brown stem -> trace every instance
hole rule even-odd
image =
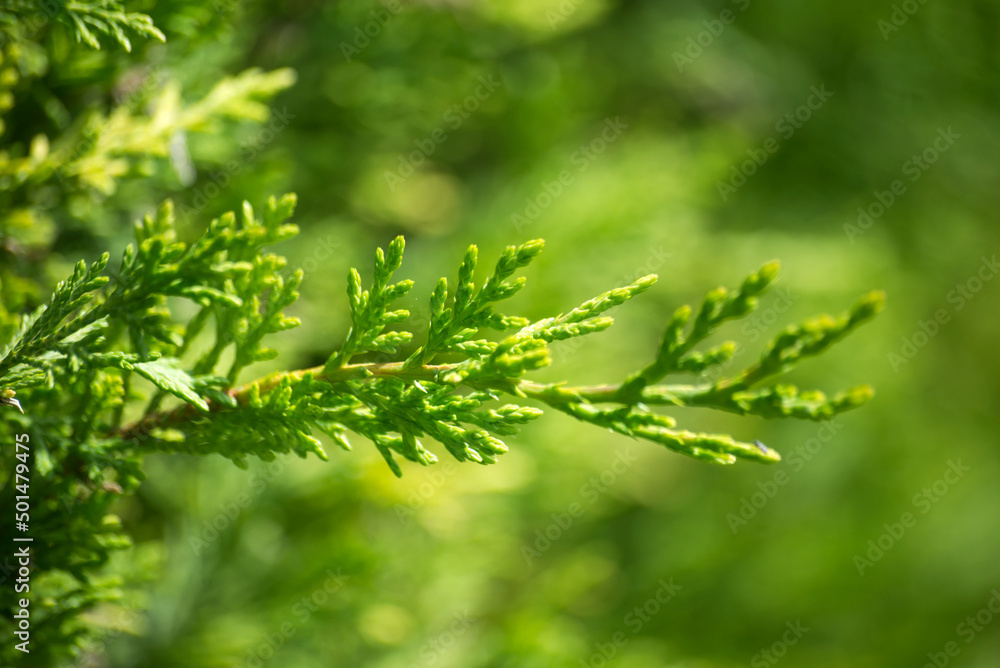
[[[286,377],[297,381],[310,373],[314,379],[333,383],[370,378],[389,377],[412,381],[431,380],[456,367],[448,364],[407,367],[404,362],[346,365],[330,373],[325,373],[322,366],[288,372],[279,372],[228,391],[228,395],[239,404],[246,404],[255,386],[261,395],[276,389]],[[622,385],[567,386],[559,383],[543,384],[525,380],[506,379],[468,381],[468,385],[475,389],[499,390],[513,395],[531,398],[553,406],[577,402],[630,404],[636,402],[626,394]],[[186,403],[172,410],[152,413],[114,433],[124,441],[146,436],[152,429],[190,421],[207,414],[193,405]],[[649,404],[688,405],[698,402],[712,386],[655,386],[645,388],[637,400]],[[209,412],[223,410],[225,405],[209,401]]]
[[[364,364],[346,365],[331,373],[324,373],[324,367],[320,366],[288,372],[279,372],[239,387],[232,388],[226,393],[240,404],[246,404],[255,385],[261,395],[277,388],[285,377],[298,380],[310,373],[316,379],[333,383],[373,377],[394,377],[407,380],[432,380],[439,372],[451,370],[453,365],[436,365],[413,368],[406,368],[402,362],[394,363]],[[207,414],[192,404],[185,403],[169,411],[158,411],[145,416],[139,420],[118,430],[115,434],[124,441],[147,435],[152,429],[190,421]],[[225,408],[224,404],[208,401],[209,412],[219,411]]]

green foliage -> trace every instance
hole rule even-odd
[[[296,198],[270,199],[260,216],[249,206],[212,221],[192,242],[180,241],[170,201],[135,226],[135,242],[125,249],[112,281],[105,275],[107,253],[91,265],[79,262],[73,276],[59,284],[47,304],[24,316],[0,357],[0,388],[18,395],[26,412],[12,419],[35,443],[37,468],[32,484],[54,505],[39,516],[46,559],[37,566],[41,604],[36,622],[53,649],[73,641],[76,615],[106,593],[87,575],[128,542],[106,513],[114,494],[133,491],[141,476],[141,456],[152,451],[222,455],[245,467],[248,456],[268,460],[285,453],[326,457],[314,430],[348,450],[348,432],[370,439],[396,475],[403,475],[396,456],[427,466],[438,460],[420,439],[437,440],[456,460],[490,464],[509,449],[504,440],[543,411],[516,402],[533,400],[588,423],[656,443],[695,458],[730,464],[741,458],[769,463],[780,459],[776,451],[729,437],[676,430],[674,418],[651,411],[649,405],[698,406],[769,417],[827,418],[865,402],[871,391],[863,387],[828,400],[819,392],[802,392],[785,385],[755,391],[753,386],[792,367],[803,357],[819,354],[878,310],[882,297],[872,294],[841,319],[818,318],[780,332],[758,361],[735,376],[704,386],[662,384],[667,374],[699,372],[730,359],[733,343],[698,353],[693,348],[726,320],[747,315],[777,275],[777,264],[768,264],[731,294],[720,288],[709,293],[691,324],[691,309],[682,306],[670,321],[654,361],[620,383],[592,386],[532,382],[524,377],[551,362],[549,345],[607,329],[613,321],[604,314],[654,286],[655,275],[600,295],[561,315],[533,322],[500,312],[498,304],[523,288],[525,278],[513,276],[542,252],[540,239],[504,249],[491,274],[476,287],[477,248],[468,249],[451,294],[443,277],[431,294],[428,336],[409,355],[398,350],[413,339],[411,332],[386,327],[403,325],[410,314],[391,305],[411,290],[412,281],[391,282],[403,259],[403,237],[376,252],[371,286],[365,290],[359,271],[350,270],[347,294],[353,323],[341,347],[320,367],[279,373],[239,386],[236,381],[244,368],[278,354],[263,345],[265,337],[299,324],[283,311],[295,302],[303,273],[280,276],[286,261],[266,248],[298,233],[290,218]],[[142,397],[141,380],[153,393],[143,412],[127,425],[122,422]],[[375,352],[398,354],[398,362],[354,362],[354,358]],[[431,364],[438,354],[450,360]],[[227,352],[232,362],[221,370]],[[74,511],[58,512],[59,503]],[[214,322],[214,336],[204,332]]]
[[[11,239],[29,248],[45,248],[52,242],[57,225],[80,219],[89,220],[122,185],[137,178],[187,184],[196,175],[188,150],[188,135],[213,135],[236,123],[259,123],[272,115],[266,101],[295,82],[294,72],[287,68],[266,72],[253,68],[220,79],[197,100],[184,100],[179,78],[164,64],[135,67],[115,82],[104,78],[86,79],[87,70],[72,75],[81,90],[68,90],[61,99],[45,84],[53,69],[67,66],[59,48],[41,41],[48,31],[24,26],[18,16],[34,17],[33,2],[14,3],[6,25],[13,38],[0,43],[0,138],[10,119],[17,124],[17,133],[0,146],[0,227]],[[78,39],[96,46],[92,30],[105,30],[125,45],[124,27],[141,32],[149,17],[120,11],[119,4],[102,1],[91,3],[36,3],[58,9],[56,16],[78,27]],[[73,109],[78,97],[93,97],[97,88],[102,104]],[[108,69],[115,67],[111,55],[101,55]],[[39,25],[47,28],[49,15],[42,13]]]
[[[137,35],[165,41],[163,33],[153,25],[152,19],[146,14],[126,11],[122,3],[111,0],[97,0],[78,2],[62,0],[8,0],[0,6],[0,25],[5,33],[18,37],[38,31],[40,25],[53,18],[69,27],[76,41],[95,49],[102,48],[97,35],[102,35],[112,39],[128,53],[133,49],[126,33],[131,32]]]
[[[84,250],[56,246],[58,230],[90,229],[106,210],[131,210],[157,199],[157,187],[190,184],[186,139],[268,119],[267,100],[295,81],[291,69],[251,70],[222,79],[194,99],[184,99],[178,78],[153,58],[127,71],[113,52],[68,55],[61,36],[93,49],[113,41],[127,51],[163,36],[149,18],[110,1],[45,3],[27,0],[0,4],[0,29],[5,33],[0,71],[0,224],[12,261],[1,265],[0,380],[4,443],[24,431],[33,443],[33,524],[38,556],[33,575],[33,645],[40,665],[74,653],[108,629],[94,607],[119,598],[131,574],[116,561],[131,543],[115,514],[120,497],[137,492],[147,453],[221,454],[240,466],[290,453],[327,459],[318,435],[347,450],[352,434],[371,440],[396,476],[404,473],[399,458],[426,466],[439,461],[435,441],[456,461],[494,464],[522,425],[539,418],[545,405],[582,422],[715,463],[778,461],[778,451],[726,435],[678,430],[676,418],[651,409],[711,408],[739,415],[824,420],[868,401],[872,391],[865,386],[832,396],[771,382],[807,357],[818,355],[877,312],[883,297],[870,294],[844,316],[815,318],[778,334],[755,363],[711,383],[669,384],[667,378],[725,369],[737,350],[732,342],[700,348],[726,321],[748,317],[777,276],[777,264],[768,264],[733,291],[710,291],[697,312],[685,306],[675,312],[648,364],[599,386],[535,382],[529,376],[552,362],[555,346],[611,327],[609,311],[653,287],[655,275],[606,292],[560,315],[534,321],[499,310],[525,283],[516,273],[539,255],[541,240],[505,249],[492,271],[478,283],[476,247],[467,250],[454,285],[442,277],[431,292],[428,323],[406,330],[409,313],[399,306],[414,284],[392,279],[403,263],[402,237],[377,252],[370,284],[354,269],[348,276],[349,329],[342,344],[314,368],[280,372],[240,384],[245,370],[279,355],[264,339],[299,324],[286,312],[298,299],[302,273],[283,274],[285,260],[266,249],[294,235],[292,196],[271,200],[257,213],[248,205],[197,230],[180,224],[169,201],[134,227],[134,242],[108,270],[109,256],[82,264],[47,297],[47,276],[34,272],[31,257],[54,258],[46,270],[59,271],[59,252],[78,257]],[[332,78],[321,87],[356,99],[320,113],[357,133],[370,126],[410,141],[411,130],[389,133],[390,118],[415,115],[375,113],[378,125],[356,122],[382,99],[405,108],[405,95],[363,92],[388,83],[375,67],[363,82]],[[384,162],[354,148],[318,178],[349,183],[367,165]],[[328,162],[331,145],[346,151],[352,146],[309,135],[310,148]],[[13,499],[12,459],[1,465],[3,508]],[[366,55],[396,49],[387,30]],[[366,6],[343,29],[346,40],[368,15]],[[185,220],[209,218],[182,203],[177,208]],[[406,207],[404,227],[427,225]],[[498,132],[485,141],[525,145]],[[418,108],[445,108],[445,102],[422,100]],[[448,96],[466,96],[464,78]],[[10,588],[4,588],[0,601],[12,610]],[[0,536],[9,545],[11,527],[3,524]],[[336,41],[324,33],[322,43],[337,51]],[[461,132],[472,132],[481,119],[471,119]],[[303,50],[305,60],[331,62]],[[143,195],[121,192],[132,183]],[[143,82],[125,87],[126,75]],[[310,134],[325,126],[307,122]]]
[[[736,375],[702,386],[658,384],[667,374],[701,372],[730,360],[736,344],[729,342],[700,354],[693,348],[727,320],[748,315],[777,274],[777,264],[768,264],[731,294],[721,288],[710,292],[686,334],[692,309],[682,306],[669,323],[654,361],[619,384],[577,387],[561,383],[537,384],[523,376],[550,363],[549,344],[607,329],[613,321],[602,314],[650,288],[657,278],[649,275],[631,285],[602,294],[563,315],[534,322],[499,312],[496,304],[518,292],[525,281],[512,275],[538,255],[544,244],[539,240],[506,249],[480,288],[473,283],[478,249],[470,247],[459,269],[457,287],[450,295],[443,277],[431,296],[428,339],[400,361],[350,364],[356,355],[373,352],[394,353],[413,338],[411,331],[384,329],[404,323],[410,313],[389,307],[412,289],[412,281],[390,282],[403,261],[403,238],[376,252],[371,288],[363,289],[360,273],[353,268],[348,275],[348,300],[353,323],[342,346],[319,368],[274,374],[261,383],[233,389],[238,371],[253,361],[272,358],[273,351],[259,348],[263,335],[298,324],[280,312],[294,300],[301,273],[286,283],[273,272],[284,263],[273,256],[259,256],[254,271],[238,282],[251,288],[230,294],[206,285],[180,287],[183,266],[169,279],[176,288],[156,287],[157,293],[203,297],[207,303],[193,322],[197,331],[211,312],[218,325],[215,344],[195,367],[199,377],[212,373],[227,344],[235,345],[235,361],[227,376],[229,400],[213,404],[213,420],[191,424],[191,405],[204,409],[206,404],[189,398],[194,379],[162,387],[190,403],[167,413],[147,414],[139,425],[125,429],[130,439],[146,429],[170,427],[173,437],[156,446],[170,452],[182,433],[186,451],[199,452],[202,444],[232,442],[235,446],[218,450],[242,465],[246,453],[263,454],[276,443],[296,444],[290,450],[325,455],[309,434],[309,424],[331,434],[346,448],[345,429],[369,437],[398,476],[402,472],[393,454],[427,466],[437,460],[418,440],[427,436],[441,443],[458,460],[492,464],[508,447],[498,436],[516,433],[516,426],[541,414],[536,410],[510,403],[498,411],[487,406],[503,395],[534,399],[587,422],[657,443],[684,454],[721,463],[734,463],[738,457],[769,462],[781,459],[775,451],[725,436],[676,431],[674,419],[651,412],[648,405],[695,406],[763,416],[826,419],[867,402],[872,390],[864,386],[827,398],[820,391],[801,392],[789,384],[754,390],[759,383],[793,368],[803,357],[817,354],[879,311],[882,295],[871,294],[840,320],[825,316],[785,330],[770,343],[758,362]],[[243,420],[240,440],[225,438],[235,421],[214,418],[242,411],[245,404],[262,422]],[[216,221],[192,248],[216,248],[216,233],[228,227]],[[437,353],[465,358],[442,364],[429,364]],[[494,341],[480,336],[488,329],[511,333]],[[274,439],[268,431],[288,417],[280,431],[286,439]],[[262,313],[257,290],[271,294]],[[228,269],[234,266],[229,255],[218,258]],[[260,227],[259,242],[273,241]],[[132,339],[141,341],[141,326]],[[175,255],[187,252],[177,244]]]

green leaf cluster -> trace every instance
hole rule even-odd
[[[599,295],[562,314],[534,321],[502,311],[501,305],[525,286],[524,277],[515,275],[543,251],[540,239],[506,248],[481,283],[477,283],[478,250],[471,246],[459,266],[453,290],[443,277],[432,291],[425,338],[418,342],[406,328],[410,313],[393,305],[413,288],[413,281],[393,279],[403,262],[404,243],[401,237],[376,252],[369,282],[355,269],[349,271],[346,296],[352,324],[343,341],[319,367],[280,372],[239,385],[239,376],[251,365],[278,355],[266,339],[300,323],[284,311],[294,306],[303,273],[282,277],[285,260],[268,249],[299,232],[290,222],[295,196],[270,199],[259,215],[250,205],[214,220],[193,241],[181,241],[171,202],[135,225],[135,242],[127,247],[113,272],[106,254],[92,264],[80,263],[70,278],[58,284],[47,304],[24,316],[0,353],[0,390],[17,395],[25,411],[11,423],[29,433],[36,448],[38,486],[78,512],[43,516],[54,560],[44,568],[74,575],[82,610],[100,594],[83,574],[107,562],[112,551],[128,544],[106,512],[115,494],[132,491],[141,479],[141,457],[150,452],[220,454],[245,467],[248,456],[268,460],[285,453],[326,458],[319,436],[346,450],[353,434],[371,441],[397,476],[403,473],[399,458],[427,466],[439,460],[430,443],[437,442],[456,460],[492,465],[510,446],[507,440],[549,406],[575,419],[704,460],[726,464],[742,459],[772,463],[780,458],[776,450],[723,435],[678,430],[676,419],[651,407],[702,407],[749,415],[822,420],[862,404],[872,396],[869,387],[856,388],[832,397],[782,384],[759,387],[807,358],[821,353],[880,310],[882,295],[870,294],[841,318],[819,317],[781,331],[752,365],[709,384],[669,384],[667,376],[698,374],[730,360],[736,345],[731,342],[701,350],[697,347],[727,321],[747,316],[777,276],[777,263],[767,264],[731,292],[719,287],[708,294],[697,312],[681,306],[669,321],[651,363],[616,382],[590,386],[535,382],[527,376],[552,362],[550,346],[608,329],[614,323],[608,312],[653,287],[655,275]],[[68,538],[78,559],[67,556]]]
[[[395,278],[405,260],[402,236],[376,251],[370,278],[353,268],[347,276],[348,331],[317,367],[283,370],[261,378],[244,378],[254,365],[280,356],[273,336],[300,324],[292,314],[304,275],[284,272],[287,261],[270,248],[299,232],[290,221],[297,201],[289,194],[254,210],[249,204],[193,229],[182,229],[177,215],[201,221],[197,209],[176,210],[169,200],[134,225],[134,240],[113,263],[109,254],[75,265],[71,275],[46,294],[44,277],[0,264],[0,351],[0,442],[12,443],[14,434],[29,434],[32,451],[32,533],[38,549],[32,579],[33,641],[40,664],[79,654],[82,644],[101,635],[100,624],[83,618],[95,605],[118,598],[125,583],[111,568],[116,553],[132,545],[112,510],[119,496],[134,493],[143,479],[142,458],[151,452],[222,455],[239,466],[288,454],[328,459],[322,442],[348,450],[356,437],[370,441],[397,476],[409,462],[428,467],[445,455],[461,462],[495,464],[522,427],[551,408],[576,420],[711,462],[778,461],[778,451],[725,434],[701,434],[678,428],[677,418],[658,409],[711,408],[737,414],[822,420],[865,403],[872,391],[864,386],[829,397],[773,381],[806,358],[820,354],[878,312],[884,298],[874,292],[841,317],[822,316],[784,329],[752,365],[710,383],[668,383],[670,376],[700,374],[727,366],[736,351],[734,342],[702,347],[724,323],[748,316],[777,277],[777,263],[767,264],[732,291],[721,288],[709,292],[697,312],[685,306],[674,312],[648,365],[599,386],[536,382],[531,374],[552,363],[551,347],[611,328],[611,311],[655,286],[655,275],[603,293],[563,313],[536,320],[506,312],[507,301],[526,286],[519,271],[538,258],[545,244],[538,239],[504,249],[492,267],[481,271],[477,247],[468,248],[453,279],[442,277],[430,291],[428,322],[414,325],[399,303],[415,285]],[[0,204],[5,248],[49,250],[57,224],[89,219],[129,178],[155,179],[158,165],[172,168],[174,183],[190,182],[187,135],[216,132],[230,121],[261,122],[271,115],[266,101],[295,81],[291,70],[248,71],[222,79],[199,99],[185,101],[175,78],[155,67],[124,97],[81,111],[42,84],[59,59],[59,23],[77,43],[96,49],[108,40],[131,52],[134,38],[164,39],[149,17],[108,0],[82,2],[20,0],[0,3]],[[15,460],[9,452],[0,459],[0,498],[8,508],[15,494]],[[10,138],[4,134],[14,113],[27,131]],[[12,587],[0,589],[3,610],[14,609]],[[110,86],[96,74],[92,84],[110,99]],[[94,62],[113,70],[112,54],[100,53]],[[0,647],[0,664],[12,664],[10,644]],[[0,539],[11,545],[11,525],[1,524]],[[7,636],[12,620],[2,617],[0,627]]]

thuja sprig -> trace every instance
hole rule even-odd
[[[327,373],[333,371],[349,362],[357,354],[374,351],[395,353],[398,346],[410,341],[413,335],[408,332],[393,332],[383,333],[385,327],[406,320],[410,313],[403,309],[388,311],[389,305],[407,294],[414,285],[409,279],[395,284],[390,283],[393,273],[401,266],[404,247],[404,240],[400,236],[390,244],[387,253],[380,248],[376,251],[372,287],[368,290],[362,289],[362,279],[357,269],[351,268],[348,278],[348,301],[352,324],[344,343],[328,360],[324,368]]]
[[[76,41],[87,45],[94,50],[102,48],[97,35],[109,36],[125,51],[130,52],[132,47],[125,31],[130,31],[138,35],[165,41],[165,36],[153,23],[152,19],[146,14],[126,11],[122,3],[111,0],[100,0],[60,2],[45,2],[41,0],[22,0],[18,2],[5,2],[0,8],[5,16],[4,23],[15,38],[34,33],[28,26],[37,26],[40,17],[53,17],[70,28]]]
[[[122,372],[127,395],[131,375],[138,374],[159,389],[140,419],[120,427],[117,419],[105,425],[120,451],[219,452],[242,465],[248,456],[269,458],[285,451],[327,457],[313,432],[325,433],[339,447],[349,448],[350,433],[370,439],[397,475],[402,473],[397,457],[428,466],[438,459],[426,442],[437,441],[457,460],[491,464],[509,448],[503,440],[542,414],[538,406],[549,406],[576,419],[700,459],[729,464],[739,458],[770,463],[781,458],[775,450],[724,434],[705,434],[679,429],[675,418],[652,409],[711,408],[737,414],[822,420],[865,403],[872,391],[864,385],[831,397],[785,384],[763,385],[807,357],[819,354],[877,313],[884,299],[879,292],[867,296],[841,318],[822,316],[785,329],[766,347],[759,360],[733,375],[703,384],[666,382],[669,375],[698,374],[731,359],[736,345],[730,341],[701,351],[698,346],[728,321],[747,316],[778,275],[778,263],[768,263],[732,291],[719,287],[707,295],[697,311],[681,306],[670,319],[651,361],[616,383],[585,386],[531,381],[530,373],[551,363],[550,345],[605,330],[614,323],[608,312],[654,286],[655,275],[603,293],[564,313],[534,322],[500,311],[500,303],[517,293],[526,281],[516,273],[536,258],[545,246],[540,239],[504,249],[490,274],[477,286],[478,250],[470,246],[460,265],[453,291],[443,277],[432,291],[427,335],[407,352],[414,335],[404,329],[409,313],[392,305],[412,289],[412,280],[393,281],[403,262],[404,244],[402,237],[376,252],[369,284],[356,269],[349,271],[347,296],[352,327],[323,366],[279,373],[241,385],[236,382],[243,368],[276,355],[262,340],[299,322],[283,313],[297,299],[301,273],[286,281],[277,274],[285,260],[262,249],[297,232],[287,221],[295,202],[288,196],[270,203],[260,221],[247,204],[238,220],[231,214],[212,222],[204,234],[189,245],[176,242],[169,205],[137,227],[137,246],[126,251],[117,286],[74,320],[67,333],[80,337],[72,354],[76,363]],[[172,321],[162,296],[172,294],[196,301],[202,308],[186,325]],[[190,367],[179,362],[209,320],[216,321],[215,340]],[[133,350],[115,354],[87,348],[106,343],[124,326]],[[52,378],[60,362],[37,360],[36,369]],[[224,351],[232,345],[234,360],[228,371],[217,369]],[[170,395],[183,403],[165,411],[158,405]],[[370,353],[380,353],[380,361],[364,361]]]
[[[693,348],[710,335],[727,320],[746,316],[757,307],[757,297],[765,291],[777,277],[779,266],[777,262],[771,262],[749,276],[735,292],[731,293],[721,286],[706,296],[690,330],[684,333],[692,315],[692,307],[685,305],[676,310],[664,333],[655,358],[651,363],[628,378],[622,388],[623,393],[638,396],[642,389],[659,381],[671,373],[684,371],[701,372],[712,366],[724,363],[734,356],[736,348],[734,343],[728,342],[702,353],[694,352]]]
[[[263,345],[265,337],[299,324],[284,312],[297,299],[301,272],[286,280],[278,274],[285,260],[264,250],[298,231],[286,222],[294,207],[294,196],[270,201],[260,219],[247,204],[238,218],[232,213],[215,220],[193,243],[178,242],[170,203],[136,226],[136,244],[126,249],[113,285],[98,275],[107,260],[78,268],[73,278],[58,287],[50,305],[25,320],[0,362],[2,389],[28,389],[40,383],[54,388],[60,375],[82,369],[120,379],[102,405],[86,407],[87,429],[106,434],[118,452],[218,452],[243,465],[248,455],[267,459],[284,452],[327,457],[313,432],[325,433],[340,447],[349,448],[349,433],[370,439],[397,475],[402,473],[397,456],[427,466],[438,459],[424,441],[437,441],[457,460],[491,464],[509,448],[503,440],[542,414],[537,405],[551,407],[576,419],[700,459],[731,464],[738,458],[771,463],[781,458],[775,450],[723,434],[701,434],[677,428],[676,419],[652,408],[712,408],[737,414],[822,420],[868,401],[872,391],[866,385],[831,397],[785,384],[761,386],[807,357],[821,353],[878,312],[884,297],[873,292],[840,319],[824,316],[785,329],[766,347],[759,360],[733,375],[705,384],[667,383],[667,376],[702,372],[732,359],[734,342],[700,350],[698,346],[727,321],[748,315],[777,276],[778,263],[768,263],[731,291],[720,287],[708,293],[697,312],[684,305],[673,314],[651,361],[619,382],[589,386],[531,381],[530,373],[551,363],[550,345],[606,330],[614,322],[607,313],[654,286],[655,275],[603,293],[564,313],[534,322],[501,312],[500,305],[526,284],[517,274],[544,249],[541,239],[506,248],[480,286],[476,282],[478,250],[471,246],[460,265],[454,290],[443,277],[431,293],[428,334],[408,353],[399,349],[411,343],[413,333],[402,329],[410,314],[392,304],[411,290],[413,281],[392,279],[403,263],[403,238],[377,250],[368,287],[357,270],[349,271],[347,295],[352,324],[343,342],[320,367],[278,373],[239,386],[238,377],[247,366],[278,354]],[[133,398],[133,376],[152,383],[157,390],[142,415],[129,425],[120,426],[124,405]],[[200,307],[187,324],[175,321],[165,297],[184,297]],[[210,321],[215,321],[214,343],[197,338]],[[228,369],[218,369],[228,347],[234,359]],[[180,361],[194,353],[196,339],[203,341],[193,363]],[[182,402],[173,408],[159,409],[168,396]],[[380,361],[363,361],[369,353],[381,353]]]
[[[777,276],[777,263],[769,263],[733,290],[711,290],[697,311],[683,306],[672,315],[648,364],[607,384],[539,383],[531,373],[552,363],[551,346],[606,330],[614,323],[609,312],[655,286],[655,275],[601,294],[561,314],[535,321],[501,311],[502,303],[525,286],[517,272],[538,257],[544,247],[540,239],[504,249],[489,275],[477,280],[478,250],[471,246],[461,263],[453,290],[443,277],[432,291],[427,336],[417,342],[405,327],[410,314],[393,304],[412,289],[412,281],[393,278],[403,264],[404,244],[400,237],[376,252],[370,280],[351,269],[346,292],[351,328],[322,366],[276,373],[244,383],[239,380],[255,363],[275,358],[280,347],[269,347],[269,338],[300,323],[285,311],[294,307],[303,273],[282,277],[285,260],[268,249],[299,231],[289,223],[296,201],[291,195],[215,219],[191,242],[180,239],[170,202],[135,225],[134,238],[113,270],[106,254],[90,265],[81,262],[41,308],[23,316],[0,352],[0,410],[8,410],[9,422],[31,436],[35,462],[33,483],[48,502],[36,539],[65,555],[59,565],[39,568],[74,573],[82,603],[66,607],[67,615],[81,612],[95,589],[86,576],[128,542],[117,523],[105,519],[117,495],[134,491],[142,478],[141,457],[150,452],[221,454],[243,467],[252,456],[267,461],[283,454],[328,458],[318,437],[349,451],[352,435],[370,440],[396,475],[404,473],[399,458],[426,466],[436,463],[442,450],[457,460],[490,465],[509,449],[506,440],[550,408],[579,421],[703,460],[731,465],[738,459],[772,463],[780,458],[776,450],[724,434],[697,433],[677,426],[680,408],[708,408],[744,415],[822,420],[865,403],[872,395],[867,385],[832,396],[771,382],[808,357],[821,354],[879,311],[884,297],[874,292],[841,317],[820,316],[782,330],[746,368],[713,382],[677,382],[672,376],[696,376],[733,358],[735,343],[701,347],[727,321],[748,315]],[[10,482],[0,489],[0,498],[14,498]],[[3,464],[9,482],[13,470],[9,461]]]
[[[457,284],[450,307],[446,306],[448,291],[447,278],[441,277],[431,297],[429,331],[426,343],[417,349],[408,360],[409,366],[421,366],[438,354],[452,352],[479,358],[494,351],[496,345],[485,339],[474,339],[480,329],[486,327],[499,331],[505,331],[529,324],[525,318],[498,313],[494,305],[515,295],[525,284],[525,277],[511,278],[516,271],[530,263],[543,247],[542,240],[533,240],[518,247],[510,246],[503,251],[492,273],[477,291],[473,281],[478,259],[478,248],[470,245],[459,269]]]

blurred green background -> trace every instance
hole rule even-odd
[[[692,410],[682,425],[763,441],[786,456],[781,465],[715,467],[550,415],[526,429],[496,467],[406,465],[403,480],[395,479],[372,447],[359,441],[350,455],[331,448],[332,462],[285,460],[240,471],[221,458],[152,457],[148,482],[120,511],[139,545],[121,567],[158,564],[158,576],[129,590],[130,604],[94,613],[122,633],[90,657],[94,666],[248,666],[725,668],[739,666],[1000,666],[1000,628],[988,606],[1000,609],[998,351],[1000,280],[992,281],[1000,238],[996,160],[1000,148],[999,7],[995,2],[657,2],[653,0],[425,0],[421,2],[220,2],[192,8],[162,0],[136,4],[166,32],[169,42],[101,62],[121,79],[153,63],[166,68],[192,97],[247,67],[294,68],[298,82],[271,102],[277,121],[269,135],[250,122],[186,140],[197,175],[189,185],[168,167],[125,185],[85,215],[58,218],[53,251],[68,262],[126,244],[130,223],[166,196],[193,209],[191,230],[246,200],[297,191],[302,235],[279,250],[308,275],[295,314],[305,323],[275,342],[282,355],[254,373],[318,364],[347,332],[345,277],[350,265],[369,269],[372,249],[402,232],[409,243],[401,275],[419,282],[408,305],[419,318],[435,278],[453,274],[468,243],[490,258],[505,245],[541,236],[548,246],[510,312],[542,318],[649,272],[660,274],[658,286],[616,314],[616,327],[582,346],[557,348],[547,379],[612,382],[647,361],[672,310],[719,284],[732,285],[771,258],[783,261],[782,281],[752,320],[726,330],[742,346],[736,364],[746,364],[784,324],[821,312],[839,312],[870,288],[885,288],[890,306],[871,326],[790,376],[800,386],[835,390],[869,381],[878,389],[873,403],[828,425],[743,419]]]

